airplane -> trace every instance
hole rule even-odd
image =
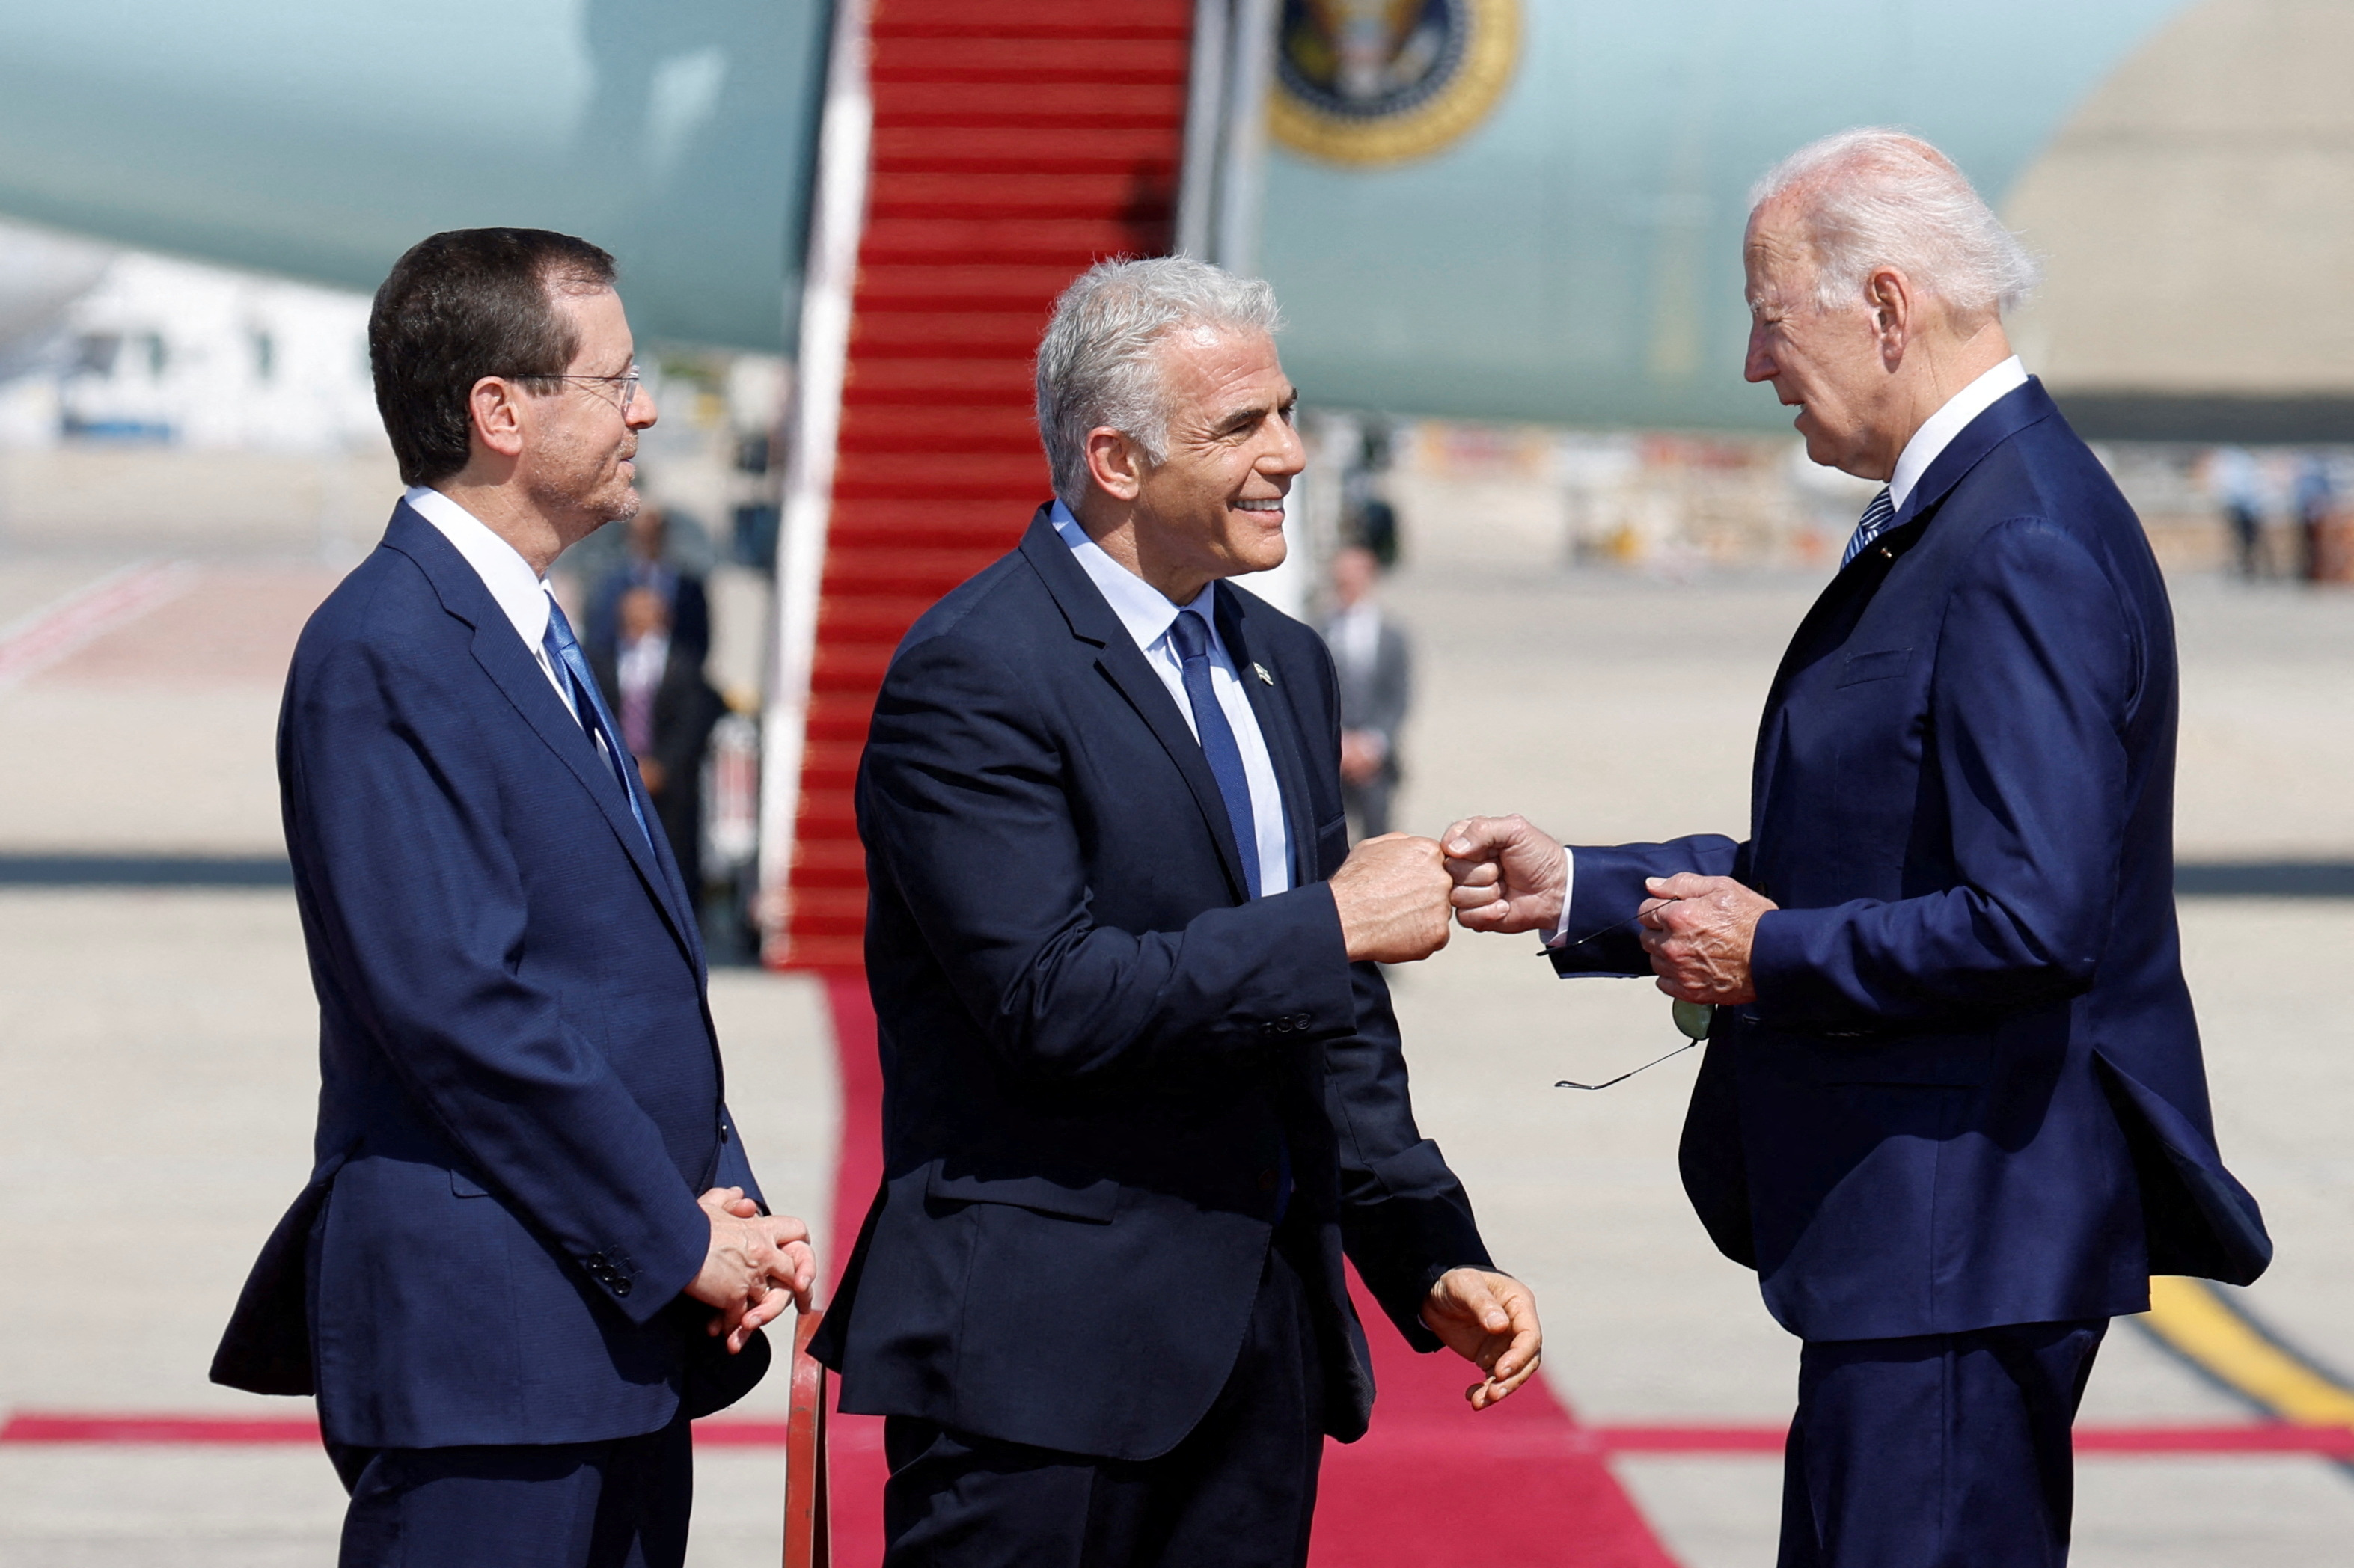
[[[1745,325],[1736,267],[1746,187],[1776,155],[1852,122],[1901,122],[1943,145],[2052,260],[2049,309],[2026,323],[2055,386],[2106,398],[2097,423],[2117,434],[2341,436],[2352,429],[2340,331],[2231,302],[2250,257],[2341,260],[2348,239],[2297,221],[2316,198],[2258,188],[2305,144],[2296,125],[2336,96],[2329,74],[2346,45],[2322,6],[2265,17],[2216,0],[2115,0],[2062,7],[2020,0],[1805,0],[1771,7],[1699,0],[1628,6],[1564,0],[1262,0],[1241,10],[1275,17],[1256,263],[1287,302],[1286,357],[1313,402],[1421,414],[1617,428],[1779,429],[1773,400],[1733,377]],[[366,0],[301,8],[258,0],[96,0],[16,10],[0,37],[0,213],[116,242],[369,290],[402,248],[434,228],[498,221],[590,233],[621,257],[639,327],[648,337],[776,352],[794,346],[832,8],[817,0],[553,0],[491,9],[453,0]],[[2180,211],[2213,210],[2228,226],[2153,217],[2149,181],[2171,136],[2175,169],[2204,181]],[[2205,291],[2211,308],[2179,345],[2119,342],[2155,330],[2140,309]],[[2126,298],[2087,299],[2087,275],[2122,284]],[[1347,36],[1361,58],[1344,71],[1331,40]]]

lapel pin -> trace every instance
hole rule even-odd
[[[1272,675],[1263,664],[1255,662],[1251,666],[1253,671],[1261,682],[1270,686],[1274,684]]]

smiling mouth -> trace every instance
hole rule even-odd
[[[1284,513],[1285,502],[1281,496],[1271,498],[1237,500],[1230,504],[1235,509],[1280,519]]]

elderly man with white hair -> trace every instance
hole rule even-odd
[[[2170,861],[2177,679],[2169,604],[2135,514],[2008,344],[2001,316],[2034,282],[2035,264],[1944,155],[1911,135],[1861,129],[1815,143],[1774,169],[1755,191],[1744,250],[1753,324],[1745,376],[1773,385],[1816,461],[1883,483],[1776,674],[1756,743],[1748,835],[1569,849],[1519,818],[1475,818],[1447,830],[1458,921],[1475,930],[1542,932],[1561,974],[1651,974],[1709,1042],[1681,1145],[1684,1185],[1717,1246],[1758,1273],[1768,1310],[1804,1343],[1786,1465],[1782,1568],[2040,1568],[2065,1561],[2072,1503],[2071,1423],[2109,1318],[2147,1308],[2152,1272],[2252,1281],[2271,1253],[2258,1209],[2217,1154],[2196,1024],[2179,964]]]
[[[814,1351],[841,1372],[843,1409],[885,1415],[887,1564],[1294,1568],[1304,1562],[1322,1442],[1362,1436],[1374,1390],[1342,1257],[1417,1349],[1449,1347],[1478,1366],[1474,1409],[1506,1396],[1535,1370],[1540,1330],[1528,1288],[1493,1269],[1459,1182],[1414,1123],[1397,1026],[1377,963],[1420,959],[1447,941],[1451,883],[1434,841],[1393,834],[1348,849],[1334,666],[1317,634],[1225,580],[1282,561],[1286,493],[1303,463],[1270,289],[1190,259],[1102,262],[1058,300],[1037,356],[1037,410],[1055,493],[1013,550],[925,613],[893,656],[856,786],[872,895],[866,948],[885,1085],[885,1176]]]

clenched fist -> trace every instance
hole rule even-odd
[[[1350,959],[1394,963],[1417,961],[1444,947],[1449,938],[1449,896],[1453,885],[1438,845],[1434,840],[1393,832],[1360,842],[1330,881]]]
[[[1447,867],[1454,885],[1452,902],[1458,923],[1470,930],[1506,933],[1538,931],[1550,934],[1561,921],[1566,880],[1566,862],[1561,841],[1533,827],[1523,816],[1470,818],[1453,824],[1443,837]]]

